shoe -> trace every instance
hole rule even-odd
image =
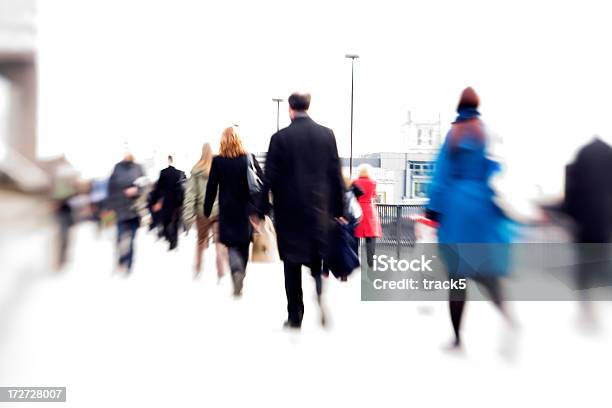
[[[283,325],[283,328],[286,329],[301,329],[301,322],[300,324],[289,321],[291,320],[286,320]]]

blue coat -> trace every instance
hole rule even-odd
[[[467,133],[457,140],[452,141],[452,129],[447,136],[437,159],[433,179],[429,189],[429,200],[428,209],[439,214],[438,239],[443,258],[447,265],[451,276],[468,277],[493,275],[498,276],[507,274],[509,257],[509,244],[511,240],[511,222],[494,202],[494,192],[489,183],[491,176],[500,169],[499,164],[486,156],[487,135],[480,137]]]

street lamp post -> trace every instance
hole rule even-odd
[[[351,59],[351,108],[350,131],[350,148],[349,171],[349,177],[353,178],[352,177],[353,161],[353,124],[354,102],[354,65],[355,59],[359,58],[359,55],[353,54],[346,54],[345,58]]]
[[[283,99],[279,98],[273,98],[272,101],[277,103],[277,133],[279,130],[279,119],[280,103],[284,101]]]

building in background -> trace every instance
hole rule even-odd
[[[372,167],[372,177],[377,181],[378,201],[384,204],[393,204],[422,202],[426,199],[428,186],[431,182],[435,162],[441,143],[441,123],[439,117],[436,121],[426,122],[412,122],[411,112],[408,112],[408,120],[401,126],[400,131],[405,144],[399,147],[397,152],[377,152],[365,154],[359,157],[354,157],[351,178],[358,178],[359,166],[366,163]],[[348,177],[350,158],[341,158],[342,173]],[[255,155],[262,168],[265,168],[266,152],[260,152]]]
[[[441,132],[441,121],[439,115],[436,121],[414,122],[411,113],[409,110],[407,117],[407,121],[401,126],[401,131],[403,138],[407,143],[406,166],[406,173],[404,198],[408,199],[425,198],[427,194],[427,190],[432,178],[434,167],[434,163],[442,141]]]
[[[40,190],[48,186],[49,179],[36,163],[37,133],[37,93],[35,0],[1,0],[0,5],[0,179],[22,190]]]
[[[434,169],[434,164],[442,141],[440,120],[416,122],[412,120],[411,112],[408,112],[407,121],[401,125],[400,130],[405,146],[399,146],[397,152],[381,152],[369,153],[353,159],[353,169],[352,178],[356,178],[358,174],[358,167],[366,162],[374,168],[373,177],[378,181],[378,189],[385,194],[380,195],[380,203],[395,204],[426,200],[428,186],[431,182]],[[344,170],[348,175],[349,158],[342,158],[342,165]]]

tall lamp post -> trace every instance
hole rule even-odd
[[[277,103],[277,133],[279,130],[279,119],[280,103],[284,101],[283,99],[279,98],[273,98],[272,101]]]
[[[353,54],[346,54],[344,58],[351,59],[351,108],[350,131],[350,144],[349,175],[352,179],[353,161],[353,123],[354,101],[354,67],[355,59],[359,58],[359,55]]]

